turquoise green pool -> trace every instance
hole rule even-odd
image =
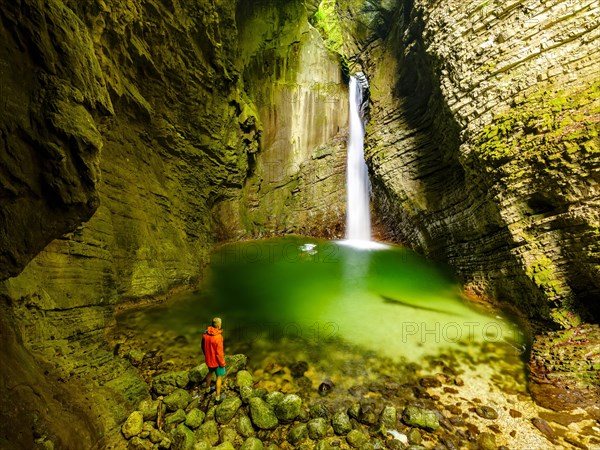
[[[159,309],[150,314],[150,320],[196,338],[213,316],[221,316],[229,348],[242,347],[245,352],[252,352],[252,343],[260,341],[262,346],[271,344],[278,347],[284,342],[315,344],[332,343],[349,344],[390,358],[411,361],[452,349],[479,351],[482,343],[519,344],[519,331],[505,318],[483,314],[472,307],[462,298],[460,285],[447,274],[411,251],[400,247],[379,245],[374,248],[357,248],[340,241],[329,241],[295,236],[227,244],[214,252],[202,290],[194,294],[186,294],[167,310]]]

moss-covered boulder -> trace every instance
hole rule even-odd
[[[331,421],[334,432],[339,435],[345,435],[352,430],[352,425],[349,417],[347,413],[343,411],[337,411],[332,417]]]
[[[203,382],[208,373],[208,368],[205,363],[203,363],[191,369],[188,374],[189,381],[194,384],[199,384]]]
[[[240,448],[240,450],[263,450],[264,447],[262,442],[260,439],[253,437],[248,437],[250,438],[246,439]]]
[[[152,421],[156,420],[159,408],[161,403],[157,400],[145,399],[140,402],[138,406],[138,410],[142,412],[145,421]]]
[[[249,406],[250,404],[250,415],[254,425],[261,429],[274,429],[279,423],[276,415],[270,405],[260,398],[255,397],[250,399]]]
[[[236,396],[232,396],[224,399],[217,407],[215,411],[215,420],[220,424],[224,424],[229,423],[236,413],[241,406],[242,402],[240,398]]]
[[[186,421],[186,414],[184,410],[183,409],[179,409],[172,414],[168,414],[165,418],[165,424],[170,425],[182,423]]]
[[[189,381],[189,372],[185,371],[179,371],[177,372],[168,372],[155,376],[152,383],[152,388],[158,395],[166,395],[170,394],[178,388],[185,388]]]
[[[212,445],[216,445],[219,440],[219,432],[217,423],[213,420],[207,420],[196,430],[195,434],[198,439],[201,440],[203,439],[207,441]]]
[[[312,419],[307,423],[308,433],[309,437],[314,440],[318,440],[324,438],[327,434],[329,424],[327,420],[321,417]]]
[[[391,406],[386,406],[382,411],[380,416],[379,421],[380,426],[384,429],[396,429],[397,423],[397,411],[395,407]]]
[[[195,443],[195,437],[193,432],[183,424],[179,424],[171,434],[172,438],[172,444],[171,449],[176,450],[193,450]]]
[[[346,439],[349,445],[354,448],[361,448],[365,445],[369,443],[369,437],[363,433],[357,430],[352,430],[346,435]]]
[[[287,435],[287,439],[290,443],[294,445],[299,443],[304,439],[308,438],[308,429],[307,425],[303,423],[298,423],[300,424],[293,425],[289,430]]]
[[[129,416],[122,426],[121,431],[126,439],[129,439],[140,434],[142,431],[144,421],[142,411],[133,411]]]
[[[176,389],[170,394],[163,398],[163,402],[169,411],[176,411],[179,409],[185,409],[192,400],[191,394],[187,391],[183,389]]]
[[[204,420],[206,414],[201,410],[197,408],[192,408],[186,415],[185,425],[190,429],[194,430],[200,426]]]
[[[155,448],[153,444],[153,443],[146,439],[141,438],[137,436],[134,436],[127,444],[127,450],[152,450]]]
[[[283,397],[279,402],[275,404],[274,411],[278,419],[283,422],[289,422],[293,420],[300,414],[302,406],[302,400],[298,395],[294,394],[288,394]]]
[[[237,372],[236,377],[236,386],[239,388],[246,386],[247,387],[252,387],[253,385],[253,378],[251,373],[246,370],[241,370]]]

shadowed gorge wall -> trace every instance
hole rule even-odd
[[[433,7],[417,1],[410,12],[402,11],[398,16],[409,17],[402,35],[398,32],[388,38],[398,42],[373,50],[370,69],[374,79],[373,120],[369,156],[381,195],[376,197],[386,212],[382,217],[400,217],[389,228],[431,255],[446,260],[473,281],[473,285],[494,297],[529,298],[530,315],[552,320],[559,326],[573,326],[581,319],[575,303],[583,303],[589,311],[598,307],[591,299],[599,297],[596,273],[598,265],[597,241],[598,91],[597,76],[600,69],[596,40],[598,36],[598,7],[584,2],[572,11],[561,2],[522,6],[519,1],[508,5],[452,4]],[[387,214],[385,198],[397,213]],[[377,127],[385,121],[391,126]]]

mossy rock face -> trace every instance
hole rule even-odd
[[[600,313],[597,252],[598,229],[596,168],[599,163],[600,102],[597,75],[597,49],[591,45],[591,28],[581,29],[575,43],[555,48],[549,44],[568,29],[574,33],[585,20],[583,11],[564,18],[559,12],[549,14],[540,3],[531,12],[532,20],[524,25],[503,5],[491,15],[490,6],[452,1],[431,5],[408,2],[392,13],[390,33],[364,55],[366,75],[377,88],[372,90],[371,120],[367,127],[365,152],[371,175],[375,207],[387,235],[453,267],[471,292],[508,302],[542,327],[568,328],[595,321]],[[444,18],[453,16],[452,7],[471,7],[470,13],[450,25]],[[467,51],[475,38],[499,51]],[[464,34],[465,25],[484,21],[486,25]],[[528,48],[540,48],[540,52],[523,57]],[[361,3],[350,0],[343,4]]]
[[[308,22],[306,9],[302,2],[258,2],[241,5],[238,13],[241,48],[241,59],[245,64],[243,73],[248,95],[262,120],[260,147],[253,170],[243,191],[241,201],[226,202],[218,207],[218,217],[222,218],[224,232],[229,234],[238,232],[230,226],[233,221],[253,236],[277,234],[283,231],[329,237],[339,236],[344,212],[344,132],[347,125],[347,91],[340,68],[339,55],[331,52],[322,36]],[[333,12],[329,7],[329,18],[335,23]],[[333,149],[324,152],[323,148]]]
[[[529,368],[533,382],[530,386],[531,394],[540,405],[553,410],[562,411],[578,408],[593,408],[600,396],[600,384],[597,377],[600,366],[600,361],[590,364],[589,355],[589,348],[600,346],[600,326],[593,324],[585,324],[568,330],[563,330],[545,333],[535,336],[532,345]],[[551,384],[543,382],[549,377],[556,381]]]

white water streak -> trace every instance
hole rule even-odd
[[[360,113],[360,109],[363,99],[362,87],[355,77],[351,77],[349,87],[350,93],[349,97],[350,103],[349,130],[347,165],[347,209],[346,238],[350,240],[371,241],[371,224],[370,215],[368,170],[364,158],[364,123]]]

